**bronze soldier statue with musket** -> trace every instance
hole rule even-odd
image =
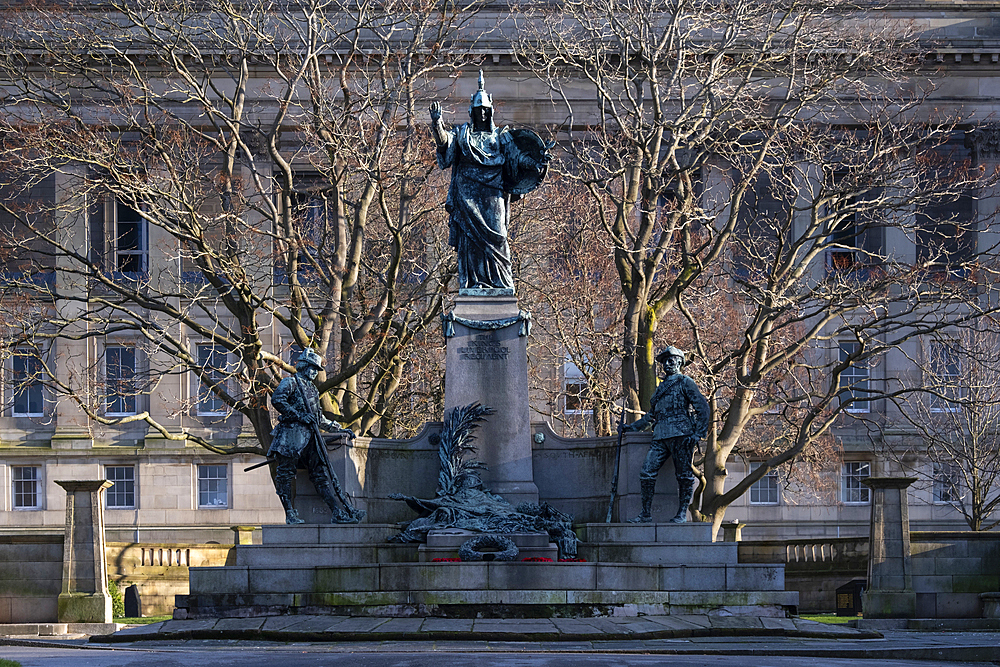
[[[317,492],[332,510],[332,523],[358,523],[367,513],[354,507],[344,493],[332,468],[320,429],[330,432],[344,434],[351,440],[355,434],[349,429],[342,428],[324,416],[320,407],[318,390],[313,382],[322,367],[322,357],[312,349],[305,349],[296,362],[296,373],[282,380],[271,397],[271,403],[279,412],[279,423],[272,432],[272,441],[267,457],[277,463],[275,479],[276,492],[286,513],[286,524],[304,523],[293,506],[291,498],[292,483],[300,466],[306,469]]]
[[[696,480],[692,466],[694,448],[699,440],[706,436],[709,422],[709,405],[692,379],[680,372],[685,360],[684,351],[670,345],[655,358],[663,365],[665,377],[656,388],[650,402],[650,409],[641,419],[619,428],[624,431],[640,431],[653,424],[653,440],[639,475],[642,507],[641,513],[629,522],[636,523],[652,523],[651,507],[659,470],[669,457],[673,457],[678,489],[678,510],[670,522],[681,523],[686,521],[687,510],[693,496]]]

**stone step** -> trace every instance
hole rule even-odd
[[[483,562],[479,563],[403,563],[371,564],[348,567],[299,567],[279,566],[260,568],[229,566],[190,569],[190,595],[215,594],[293,594],[362,592],[376,594],[391,594],[403,591],[451,590],[460,593],[489,590],[520,591],[527,590],[669,592],[721,591],[731,593],[750,591],[784,591],[784,572],[780,565],[738,565],[669,566],[599,563],[568,563]]]
[[[590,562],[615,563],[695,565],[711,564],[733,565],[738,562],[738,548],[736,543],[678,544],[667,544],[659,542],[645,542],[619,543],[609,542],[595,543],[587,541],[579,546],[579,555]]]
[[[550,590],[431,590],[378,592],[364,591],[332,593],[315,593],[203,594],[187,596],[184,610],[188,618],[218,617],[250,605],[263,615],[318,614],[353,616],[405,616],[417,613],[456,618],[501,618],[560,616],[564,617],[585,616],[707,614],[731,616],[763,616],[784,617],[798,605],[798,593],[794,591],[693,591],[671,592],[652,591]]]
[[[615,523],[594,523],[582,524],[576,527],[577,533],[582,541],[594,543],[619,542],[655,542],[677,544],[712,543],[712,524],[700,522],[687,522],[680,524],[669,523],[645,524]]]
[[[398,563],[415,562],[419,559],[418,544],[395,543],[357,544],[334,543],[321,545],[294,545],[290,546],[270,545],[242,545],[236,548],[236,565],[257,568],[284,567],[304,568],[313,567],[337,567],[367,565],[382,563]]]
[[[360,523],[358,524],[307,524],[262,526],[262,544],[267,545],[290,545],[297,544],[306,545],[329,544],[375,544],[386,543],[388,539],[401,531],[396,524],[374,524]]]

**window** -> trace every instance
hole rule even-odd
[[[776,469],[772,469],[750,487],[750,503],[757,505],[775,505],[779,503],[778,472]],[[761,466],[761,462],[750,462],[750,473],[756,470]]]
[[[43,385],[41,381],[42,373],[42,361],[34,350],[20,348],[15,351],[12,361],[13,416],[43,416]]]
[[[12,508],[17,509],[41,509],[41,503],[42,497],[40,468],[32,466],[12,466],[12,475],[13,497]]]
[[[331,235],[330,221],[335,216],[326,192],[329,188],[328,182],[318,174],[293,174],[294,187],[291,194],[292,235],[280,234],[288,239],[287,250],[274,262],[277,282],[288,283],[291,259],[296,258],[296,280],[306,284],[316,284],[320,279],[322,273],[330,268],[331,254],[334,250],[335,240]]]
[[[588,382],[582,370],[568,356],[564,362],[563,375],[564,413],[570,415],[592,414],[592,409],[587,408],[585,402],[588,397]]]
[[[917,213],[917,243],[916,252],[918,262],[939,277],[950,279],[960,279],[967,277],[968,269],[962,265],[971,259],[975,250],[977,236],[974,226],[977,205],[975,199],[967,192],[956,198],[943,198],[929,204]]]
[[[113,486],[106,490],[106,507],[110,509],[132,509],[136,508],[134,466],[106,466],[105,473],[105,478],[109,481],[113,482]]]
[[[207,344],[199,344],[197,348],[199,366],[203,371],[199,384],[198,393],[197,414],[205,416],[222,416],[228,413],[226,403],[213,391],[212,386],[225,389],[225,369],[227,365],[227,352],[223,347]]]
[[[115,210],[114,265],[115,271],[130,275],[136,276],[146,271],[147,267],[146,249],[147,245],[146,221],[137,210],[120,201],[115,201]]]
[[[106,411],[108,415],[131,415],[137,412],[137,386],[136,348],[131,346],[115,345],[108,345],[105,351],[106,401]]]
[[[227,465],[198,465],[198,508],[224,509],[228,507],[228,490]]]
[[[959,405],[955,402],[960,399],[964,393],[961,384],[959,354],[954,342],[942,341],[931,341],[930,348],[930,377],[927,383],[929,389],[936,393],[930,395],[930,406],[932,412],[949,412],[958,411]]]
[[[866,504],[870,502],[870,489],[861,482],[870,476],[870,462],[855,461],[843,463],[841,484],[842,490],[842,501],[847,504]]]
[[[853,400],[845,409],[850,413],[868,413],[870,409],[870,401],[866,400],[869,386],[869,369],[864,366],[852,364],[840,374],[840,383],[841,391],[840,396],[842,401]],[[840,342],[839,347],[839,360],[842,364],[859,352],[860,344],[855,342]]]
[[[732,239],[731,248],[735,277],[741,280],[754,281],[774,263],[776,254],[780,252],[791,215],[791,202],[795,200],[794,195],[787,187],[788,174],[779,169],[767,167],[754,176],[746,192],[737,215],[737,232]],[[734,172],[734,184],[739,184],[748,177]]]
[[[958,501],[961,496],[959,489],[960,479],[958,472],[954,466],[947,464],[935,463],[933,467],[933,502],[938,503],[953,503]]]

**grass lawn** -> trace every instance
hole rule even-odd
[[[113,622],[133,625],[150,624],[171,619],[172,615],[163,615],[161,616],[153,616],[136,618],[128,617],[115,617]],[[1,664],[0,664],[0,667],[7,667]]]
[[[799,618],[806,620],[834,624],[845,624],[849,621],[858,617],[844,616],[838,616],[834,614],[818,614],[816,615],[800,615]]]

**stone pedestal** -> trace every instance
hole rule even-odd
[[[426,544],[418,547],[418,556],[419,562],[431,562],[435,558],[453,558],[458,557],[458,550],[465,542],[482,534],[459,529],[444,529],[429,531]],[[518,548],[518,555],[516,560],[520,561],[526,558],[548,558],[554,561],[558,560],[558,548],[556,544],[549,541],[549,536],[544,533],[509,533],[502,535],[513,541]]]
[[[528,315],[519,310],[515,296],[506,290],[477,290],[483,294],[459,294],[454,311],[445,316],[444,328],[447,342],[445,403],[446,417],[453,408],[477,402],[494,409],[495,413],[482,423],[476,434],[477,457],[489,467],[482,475],[485,486],[515,505],[521,502],[538,502],[538,491],[533,479],[527,369],[527,338],[529,326]]]
[[[738,542],[742,541],[742,529],[747,525],[736,520],[733,520],[722,524],[724,542]]]
[[[916,478],[880,478],[872,477],[863,482],[872,489],[873,496],[872,501],[869,549],[868,586],[863,598],[863,613],[865,618],[913,618],[916,613],[916,597],[912,587],[912,573],[907,494],[906,488],[914,482]]]
[[[56,481],[67,491],[66,508],[66,530],[64,545],[62,591],[58,600],[58,620],[62,623],[112,623],[112,603],[107,587],[104,522],[101,493],[113,484],[105,480],[85,480],[80,481]]]

